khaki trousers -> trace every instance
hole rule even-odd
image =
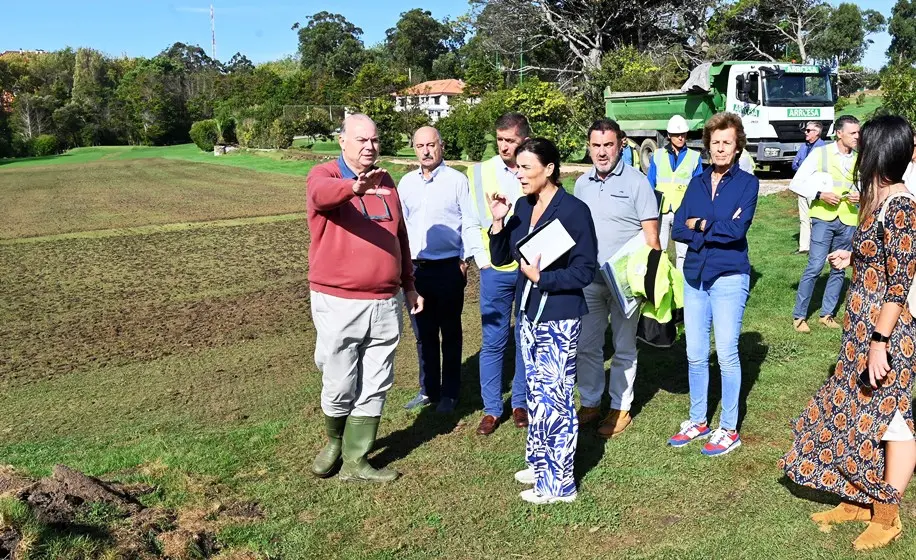
[[[311,291],[312,318],[316,331],[315,362],[322,374],[321,408],[326,415],[336,417],[349,415],[372,417],[381,416],[387,392],[393,384],[393,367],[395,354],[402,328],[402,315],[398,297],[376,300],[347,299]]]

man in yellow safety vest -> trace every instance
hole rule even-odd
[[[738,160],[738,165],[740,169],[753,175],[756,169],[756,165],[752,157],[749,152],[745,148],[741,153]]]
[[[527,117],[518,113],[507,113],[497,119],[495,135],[498,154],[490,159],[475,165],[468,170],[471,202],[486,254],[482,258],[474,257],[480,272],[480,308],[482,324],[482,345],[479,357],[480,386],[484,409],[484,415],[476,432],[481,435],[489,435],[495,430],[503,414],[502,387],[502,375],[504,354],[508,345],[518,266],[516,262],[503,266],[493,266],[489,261],[489,229],[492,222],[492,216],[485,195],[503,194],[514,204],[522,195],[521,185],[516,175],[517,169],[515,150],[531,134]],[[511,401],[513,421],[518,428],[528,427],[525,371],[516,326],[515,333],[516,348]]]
[[[669,119],[667,126],[669,144],[664,148],[656,150],[652,157],[647,175],[650,185],[662,195],[660,212],[661,216],[660,239],[662,249],[666,251],[673,226],[674,213],[679,208],[688,184],[693,177],[702,173],[702,164],[699,152],[686,148],[689,126],[684,116],[676,115]],[[678,271],[682,269],[687,250],[687,245],[676,242],[676,264]]]
[[[859,193],[853,181],[853,170],[856,161],[860,124],[855,117],[845,115],[838,118],[834,126],[837,142],[814,148],[799,168],[789,188],[795,192],[803,192],[805,184],[811,181],[816,172],[828,173],[832,179],[832,188],[816,192],[810,200],[809,215],[811,222],[811,239],[807,266],[800,280],[793,315],[793,324],[796,331],[806,333],[810,331],[807,321],[808,309],[815,285],[829,253],[840,249],[851,250],[852,237],[858,223],[858,211]],[[819,323],[825,327],[838,329],[842,326],[834,319],[845,278],[845,270],[831,269],[822,300]]]

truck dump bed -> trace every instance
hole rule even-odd
[[[650,92],[612,92],[608,89],[605,90],[606,111],[607,116],[617,121],[625,131],[650,131],[665,130],[669,118],[675,114],[685,116],[692,131],[702,130],[704,124],[710,117],[724,108],[724,97],[714,83],[721,74],[725,65],[721,64],[706,64],[696,67],[682,89]]]
[[[686,118],[691,130],[702,130],[704,123],[717,112],[713,93],[684,93],[678,90],[654,92],[606,94],[606,115],[617,121],[624,130],[664,130],[670,117],[677,114],[682,115]]]

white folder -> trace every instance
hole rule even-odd
[[[535,229],[517,243],[517,248],[528,263],[532,263],[540,253],[540,263],[539,268],[543,270],[564,255],[574,246],[575,242],[558,219],[553,219]]]

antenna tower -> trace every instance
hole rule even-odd
[[[211,37],[212,41],[211,46],[211,56],[215,61],[217,56],[216,51],[215,22],[214,9],[212,2],[210,5]]]

